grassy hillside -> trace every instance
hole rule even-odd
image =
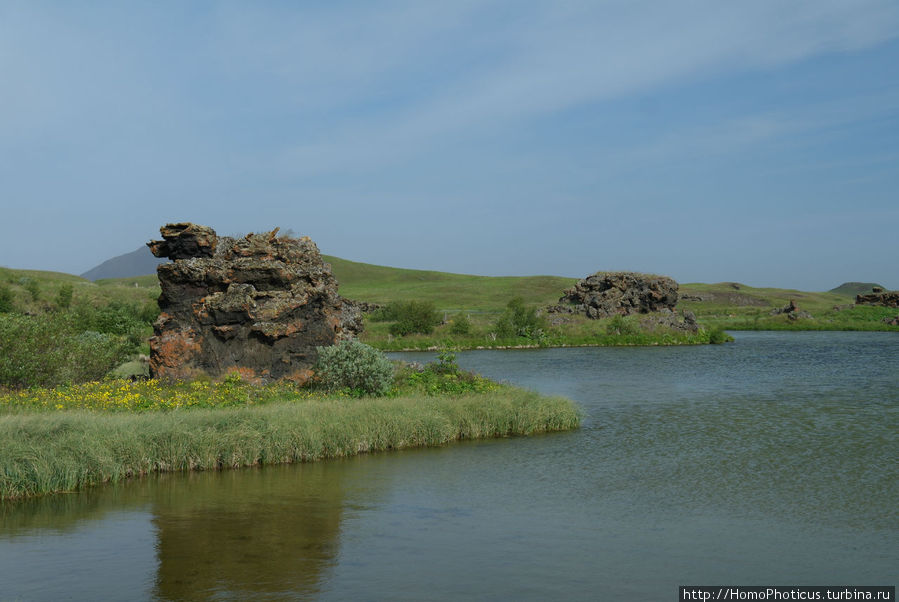
[[[838,294],[850,298],[854,300],[857,295],[862,294],[870,293],[874,287],[884,288],[883,286],[875,283],[851,282],[847,282],[829,291],[831,293]]]
[[[432,302],[439,311],[450,316],[461,310],[475,314],[474,318],[486,328],[513,297],[520,296],[531,306],[543,306],[557,302],[563,290],[575,284],[576,279],[552,276],[510,277],[489,277],[387,267],[351,261],[324,255],[339,283],[341,295],[356,300],[385,304],[390,302],[415,300]],[[731,329],[808,329],[899,330],[883,323],[883,319],[898,314],[896,309],[850,305],[859,286],[868,291],[874,283],[847,283],[829,292],[811,292],[788,289],[750,287],[739,283],[725,282],[716,284],[690,283],[680,285],[680,309],[694,311],[701,324]],[[95,305],[116,301],[142,304],[157,297],[160,290],[155,274],[128,278],[107,279],[94,282],[69,274],[9,269],[0,269],[0,286],[6,285],[13,291],[17,312],[37,312],[52,306],[54,297],[62,285],[69,284],[74,287],[74,302],[85,301]],[[785,307],[791,300],[813,317],[793,320],[784,315],[771,315],[773,310]],[[378,330],[378,324],[368,324],[374,336]],[[37,288],[37,299],[30,293]]]
[[[331,263],[333,272],[338,281],[341,295],[352,299],[383,304],[392,301],[403,301],[412,299],[433,302],[439,310],[449,310],[500,311],[512,297],[521,296],[532,304],[546,305],[557,302],[563,290],[575,283],[576,279],[552,276],[508,277],[494,277],[454,274],[442,272],[393,268],[350,261],[330,256],[324,256],[325,261]]]
[[[694,312],[702,324],[734,330],[899,330],[897,326],[888,326],[883,322],[884,318],[895,317],[899,311],[894,308],[852,305],[853,297],[832,292],[810,292],[787,289],[749,287],[738,283],[725,283],[709,284],[691,283],[680,286],[681,299],[677,307]],[[802,312],[811,314],[811,318],[805,317],[794,320],[785,315],[772,315],[772,311],[787,306],[792,299]]]
[[[158,297],[160,290],[155,274],[136,278],[115,279],[93,282],[78,276],[56,272],[0,268],[0,287],[5,287],[12,292],[14,308],[17,312],[34,314],[53,309],[60,291],[66,285],[72,286],[72,304],[85,303],[93,305],[104,305],[112,301],[131,303],[142,305]]]
[[[784,307],[792,300],[804,310],[812,312],[832,309],[836,305],[847,304],[846,296],[830,292],[809,292],[790,289],[768,288],[756,288],[737,283],[728,283],[713,284],[693,283],[681,285],[679,291],[681,299],[678,305],[695,312],[699,315],[729,311],[735,308],[758,309],[771,309]]]

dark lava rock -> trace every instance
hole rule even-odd
[[[671,278],[630,272],[598,272],[577,282],[575,286],[565,291],[559,305],[546,308],[549,313],[582,313],[590,318],[597,319],[619,314],[624,315],[654,312],[664,309],[673,310],[678,300],[678,283]]]
[[[776,308],[771,311],[770,315],[774,315],[789,314],[797,312],[799,310],[799,306],[791,299],[788,304],[788,305],[782,308]]]
[[[800,310],[799,306],[791,299],[788,305],[782,308],[776,308],[769,313],[772,315],[778,315],[787,314],[788,319],[795,320],[802,318],[812,318],[813,316],[809,312]]]
[[[176,223],[161,227],[162,240],[147,243],[154,255],[175,260],[158,266],[157,271],[162,291],[158,302],[162,313],[154,325],[155,336],[151,338],[150,372],[153,377],[169,380],[186,380],[202,374],[217,377],[236,370],[249,380],[260,382],[283,378],[304,382],[312,376],[311,368],[317,358],[316,346],[329,346],[341,339],[354,337],[362,329],[361,312],[337,296],[337,283],[314,242],[307,238],[277,237],[278,229],[265,234],[251,234],[239,239],[220,237],[209,227],[188,223]]]
[[[899,291],[884,291],[879,287],[875,287],[874,292],[867,294],[861,294],[856,296],[856,304],[875,305],[889,307],[899,307]]]
[[[663,308],[659,312],[641,319],[642,325],[646,328],[653,330],[660,328],[675,330],[694,333],[698,331],[699,327],[694,313],[690,311],[683,311],[681,316],[676,310],[673,311],[667,308]]]

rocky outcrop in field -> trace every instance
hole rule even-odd
[[[558,305],[546,309],[551,313],[581,313],[590,318],[597,319],[617,315],[657,312],[663,309],[674,310],[678,297],[678,283],[671,278],[630,272],[598,272],[577,282],[575,286],[565,291]]]
[[[799,306],[795,302],[794,300],[790,299],[789,304],[782,308],[775,308],[769,314],[773,316],[780,315],[786,315],[791,320],[797,320],[803,318],[807,319],[814,317],[809,312],[800,310]]]
[[[159,265],[157,271],[162,291],[159,301],[161,312],[150,341],[150,369],[152,376],[169,380],[188,379],[204,374],[215,378],[235,370],[249,380],[263,381],[285,378],[303,382],[312,376],[311,368],[317,358],[316,346],[328,346],[343,338],[350,338],[362,330],[361,312],[338,297],[337,283],[314,242],[308,238],[277,237],[278,229],[265,234],[251,234],[239,239],[220,237],[210,227],[189,223],[175,223],[160,228],[163,240],[147,243],[155,257],[169,257],[174,261]]]
[[[879,287],[875,287],[871,293],[857,295],[856,300],[856,304],[875,305],[889,307],[899,307],[899,291],[885,291]]]

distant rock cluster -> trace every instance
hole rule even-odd
[[[857,295],[856,300],[856,304],[875,305],[889,307],[899,307],[899,291],[885,291],[882,287],[874,287],[871,293]]]
[[[689,331],[698,331],[698,325],[692,312],[684,312],[683,316],[679,316],[675,308],[678,300],[678,283],[669,277],[642,274],[633,272],[598,272],[580,280],[572,287],[564,291],[558,304],[546,308],[547,313],[563,313],[582,314],[591,319],[599,319],[619,315],[644,314],[655,314],[650,325]]]
[[[312,376],[311,369],[317,357],[316,347],[331,345],[340,339],[353,337],[362,330],[361,309],[338,296],[336,281],[314,242],[307,238],[277,237],[278,229],[265,234],[251,234],[239,239],[217,236],[212,228],[190,223],[173,223],[160,228],[162,239],[147,243],[155,257],[168,257],[174,261],[158,265],[157,271],[162,292],[158,302],[162,313],[154,326],[154,335],[151,339],[150,371],[152,376],[169,380],[190,379],[202,374],[216,378],[236,369],[245,379],[265,381],[283,378],[304,382]]]
[[[814,317],[809,312],[801,310],[794,300],[790,299],[788,305],[782,308],[776,308],[770,312],[770,315],[786,315],[789,320],[797,320],[801,318],[806,319]]]
[[[564,291],[558,305],[546,309],[551,313],[581,313],[592,319],[596,319],[619,315],[655,312],[663,309],[674,310],[678,299],[678,283],[669,277],[640,274],[633,272],[598,272],[580,280],[572,287]]]

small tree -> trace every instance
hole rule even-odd
[[[619,314],[614,315],[606,325],[606,333],[610,335],[626,335],[637,334],[639,331],[639,327],[630,320]]]

